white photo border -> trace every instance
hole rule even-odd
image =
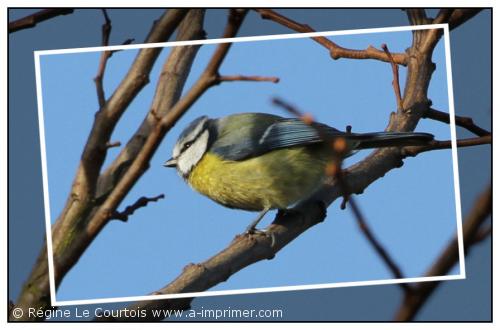
[[[144,301],[177,298],[227,295],[271,292],[290,291],[344,287],[379,285],[405,283],[466,279],[465,264],[459,179],[455,116],[452,77],[449,29],[448,24],[428,24],[430,25],[392,27],[306,33],[300,33],[260,36],[243,37],[189,41],[178,41],[159,43],[107,46],[35,51],[34,54],[40,142],[45,215],[47,248],[51,305],[56,306],[66,306],[136,301]],[[443,36],[444,40],[450,121],[455,201],[457,224],[457,231],[459,254],[459,274],[428,277],[363,281],[274,287],[265,288],[242,289],[156,295],[77,300],[57,301],[56,296],[54,270],[50,208],[44,125],[43,104],[41,82],[40,57],[44,55],[65,54],[111,50],[126,50],[135,49],[228,43],[234,43],[256,41],[307,38],[322,36],[332,36],[407,31],[422,30],[428,29],[443,29]]]

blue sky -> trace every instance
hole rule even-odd
[[[135,186],[121,205],[120,210],[142,196],[154,196],[164,192],[166,198],[139,210],[125,223],[114,221],[108,224],[64,279],[57,293],[57,300],[105,298],[144,295],[163,286],[175,278],[189,262],[202,262],[227,246],[234,236],[242,232],[255,215],[249,212],[227,209],[192,191],[174,171],[161,166],[171,155],[171,150],[180,131],[192,120],[201,115],[217,117],[239,112],[264,112],[287,115],[270,103],[272,97],[278,96],[313,114],[316,120],[341,129],[352,124],[354,132],[382,131],[386,127],[390,112],[395,110],[395,98],[391,84],[392,72],[389,64],[371,60],[332,60],[325,49],[306,38],[302,39],[249,42],[234,44],[221,68],[221,74],[263,75],[280,77],[280,83],[230,82],[212,88],[195,104],[166,137],[151,162],[151,167]],[[372,229],[408,277],[420,277],[456,232],[456,222],[451,150],[429,152],[406,160],[402,168],[394,170],[368,187],[363,194],[356,198]],[[273,260],[259,262],[239,272],[212,290],[251,288],[388,279],[392,276],[358,229],[349,209],[342,211],[337,200],[329,209],[326,221],[310,229],[280,252]],[[85,142],[98,106],[93,79],[97,70],[99,53],[78,53],[59,55],[44,55],[41,60],[41,70],[50,201],[52,222],[56,219],[63,207]],[[123,146],[149,110],[160,68],[169,52],[165,48],[150,75],[151,82],[131,104],[113,134],[112,141],[121,141]],[[365,49],[369,44],[379,48],[385,42],[391,51],[402,52],[411,44],[411,32],[382,33],[329,37],[344,47]],[[448,106],[444,44],[442,39],[435,51],[433,60],[437,65],[428,94],[435,108],[448,112]],[[110,95],[125,74],[138,51],[131,50],[115,53],[109,62],[104,82],[106,95]],[[203,70],[215,47],[211,44],[200,48],[186,87],[190,86]],[[437,139],[450,139],[450,129],[448,125],[422,119],[416,131],[433,133]],[[370,151],[363,151],[346,160],[347,166],[364,158]],[[105,166],[119,153],[119,147],[109,151]],[[268,224],[275,216],[271,212],[261,225]],[[400,68],[401,82],[405,81],[406,68]]]

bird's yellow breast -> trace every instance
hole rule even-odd
[[[217,202],[228,207],[254,211],[258,211],[268,208],[274,209],[276,208],[283,209],[307,197],[314,192],[324,177],[325,167],[331,156],[331,151],[321,146],[302,146],[298,147],[276,150],[260,156],[240,161],[230,161],[221,159],[218,155],[207,152],[191,172],[187,179],[188,183],[196,190]]]

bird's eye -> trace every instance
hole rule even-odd
[[[193,142],[188,142],[186,143],[185,143],[182,149],[185,150],[187,149],[191,146]]]

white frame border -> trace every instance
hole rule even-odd
[[[64,306],[96,304],[119,302],[157,300],[173,298],[212,296],[270,292],[293,291],[313,289],[393,284],[415,282],[423,282],[443,280],[457,280],[466,278],[465,267],[460,191],[458,165],[456,129],[451,64],[449,29],[448,24],[431,24],[427,25],[391,27],[335,31],[273,35],[189,41],[179,41],[160,43],[92,47],[34,51],[39,127],[44,200],[50,291],[51,305],[56,306]],[[408,31],[434,29],[443,28],[445,52],[451,137],[452,143],[452,155],[457,226],[457,231],[459,250],[459,262],[460,274],[426,277],[348,282],[306,285],[284,286],[265,288],[243,289],[171,294],[77,300],[57,301],[55,287],[50,209],[48,183],[43,108],[40,63],[40,56],[46,55],[104,51],[105,50],[119,50],[196,45],[258,41],[309,38],[319,36],[333,36]]]

